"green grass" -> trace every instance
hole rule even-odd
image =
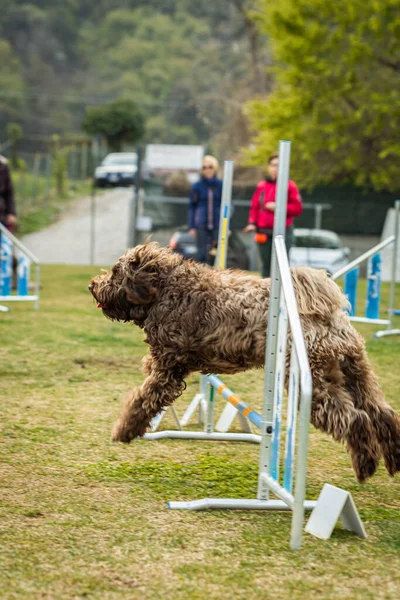
[[[171,440],[156,442],[135,441],[129,446],[109,443],[110,431],[125,391],[142,381],[141,360],[146,351],[142,332],[133,326],[108,322],[96,308],[86,288],[97,268],[44,267],[40,311],[27,304],[12,305],[12,312],[0,314],[1,423],[0,454],[0,597],[7,599],[119,599],[253,599],[286,598],[302,600],[313,594],[323,599],[396,599],[400,597],[400,518],[399,477],[390,479],[382,466],[374,478],[362,486],[356,482],[345,448],[311,428],[308,474],[308,498],[316,498],[325,481],[351,491],[369,536],[365,541],[338,527],[326,543],[305,533],[302,551],[289,550],[290,514],[212,511],[195,513],[167,510],[167,501],[208,497],[252,497],[256,496],[258,449],[255,445]],[[371,326],[363,326],[370,356],[389,402],[400,411],[400,338],[373,339]],[[263,373],[254,371],[224,378],[229,386],[256,408],[261,408]],[[198,388],[199,377],[194,376],[176,407],[180,416]],[[384,286],[383,310],[387,301],[388,288]],[[219,398],[217,415],[226,403]],[[164,426],[174,427],[169,414]]]

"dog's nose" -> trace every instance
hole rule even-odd
[[[92,292],[94,287],[95,286],[91,283],[88,287],[89,291]]]

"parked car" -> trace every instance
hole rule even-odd
[[[132,185],[137,171],[137,154],[129,152],[120,152],[118,153],[111,153],[106,156],[101,163],[102,164],[95,169],[95,185],[99,187],[112,186],[121,186]]]
[[[249,258],[247,254],[247,250],[245,245],[235,231],[232,231],[228,238],[227,268],[247,270],[249,269]],[[187,228],[182,228],[174,233],[170,239],[169,246],[176,252],[181,254],[187,259],[195,259],[197,251],[196,241],[188,231]],[[211,249],[211,255],[216,255],[216,248]]]
[[[306,229],[300,228],[294,230],[295,242],[290,252],[290,262],[291,266],[308,266],[316,268],[324,269],[331,275],[349,263],[350,249],[344,246],[338,235],[332,231],[319,229]]]

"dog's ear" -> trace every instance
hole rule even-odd
[[[130,303],[138,305],[147,305],[153,303],[156,299],[158,295],[158,290],[152,285],[151,281],[143,278],[137,281],[133,281],[129,278],[125,278],[123,282],[122,288],[125,293],[128,300]]]

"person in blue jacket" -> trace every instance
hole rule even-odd
[[[197,247],[197,262],[212,264],[213,260],[210,256],[210,250],[213,244],[218,241],[218,236],[222,190],[222,180],[217,177],[219,165],[217,159],[210,155],[205,155],[203,160],[200,180],[194,184],[191,189],[189,204],[189,232],[196,239]]]

